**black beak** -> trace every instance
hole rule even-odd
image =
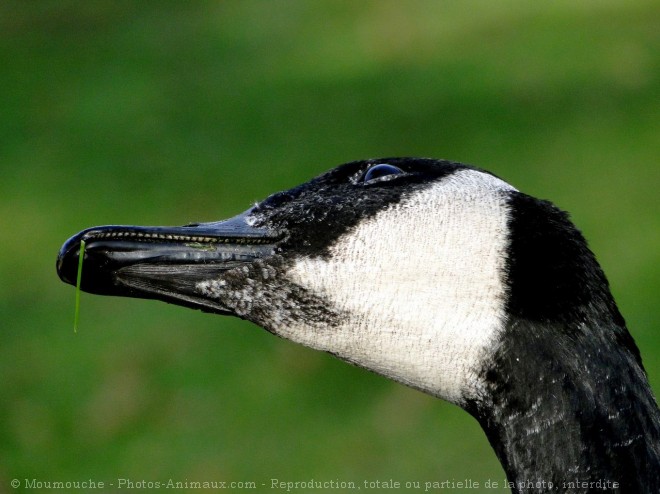
[[[83,230],[65,242],[58,255],[57,272],[63,282],[76,285],[81,240],[85,241],[81,286],[82,290],[97,294],[157,299],[210,312],[227,314],[231,312],[216,301],[201,296],[197,285],[201,282],[220,278],[224,272],[237,268],[261,258],[272,255],[281,236],[277,232],[250,226],[246,221],[249,211],[229,220],[211,223],[194,224],[178,227],[102,226]]]

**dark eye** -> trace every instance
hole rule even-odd
[[[367,182],[382,178],[387,177],[391,175],[395,175],[405,173],[401,169],[395,166],[387,164],[377,164],[368,169],[361,179],[361,182]]]

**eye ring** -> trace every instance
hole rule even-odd
[[[386,163],[379,163],[381,164],[376,164],[367,169],[359,181],[365,183],[369,182],[382,181],[388,180],[394,175],[404,174],[404,171],[397,167]]]

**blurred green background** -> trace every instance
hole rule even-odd
[[[54,260],[64,239],[85,227],[101,224],[173,224],[217,220],[237,213],[272,192],[291,187],[345,161],[379,156],[408,155],[449,158],[485,167],[527,193],[549,199],[570,212],[604,266],[616,298],[641,349],[654,390],[660,393],[660,303],[659,139],[660,135],[660,9],[655,1],[383,1],[248,1],[214,2],[1,2],[0,7],[0,312],[0,493],[11,492],[10,479],[71,480],[224,480],[228,481],[317,480],[503,480],[504,474],[477,423],[458,408],[268,334],[248,323],[148,301],[82,295],[80,332],[73,335],[74,289],[58,281]]]

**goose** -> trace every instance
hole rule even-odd
[[[89,293],[152,299],[250,320],[275,335],[329,353],[345,361],[460,406],[479,422],[505,471],[512,492],[583,492],[660,493],[660,413],[636,346],[615,303],[606,278],[584,238],[565,213],[551,203],[528,196],[486,170],[455,162],[422,158],[385,158],[349,162],[287,191],[276,193],[229,220],[174,227],[104,226],[85,229],[64,243],[57,258],[57,272],[64,282],[75,285],[82,239],[85,243],[81,288]]]

